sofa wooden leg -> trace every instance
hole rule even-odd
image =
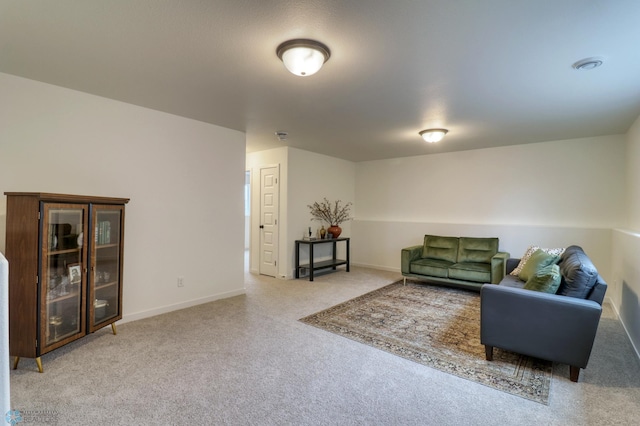
[[[570,380],[573,382],[578,382],[579,375],[580,373],[580,367],[570,366]]]
[[[485,345],[485,349],[486,359],[488,361],[493,361],[493,346]]]

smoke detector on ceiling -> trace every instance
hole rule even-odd
[[[600,67],[603,63],[603,58],[597,57],[593,57],[589,58],[586,58],[576,62],[571,66],[577,70],[591,70]]]
[[[288,133],[283,131],[276,131],[275,134],[280,141],[284,141],[287,139]]]

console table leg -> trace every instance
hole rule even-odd
[[[346,272],[350,272],[350,239],[347,239],[346,242]]]
[[[309,281],[313,281],[314,279],[314,244],[309,244],[309,254],[310,258],[309,261],[310,265],[309,274]]]
[[[13,368],[15,370],[17,369],[19,361],[20,361],[20,357],[18,356],[16,356],[14,361]]]
[[[114,323],[111,324],[113,335],[117,335],[116,324]]]
[[[40,356],[35,359],[39,372],[39,373],[43,373],[43,368]]]
[[[332,245],[332,259],[335,264],[337,257],[336,249],[337,251],[337,245],[335,240],[333,240]],[[332,270],[334,270],[334,272],[337,268],[334,263]]]
[[[300,275],[299,270],[300,270],[299,263],[299,255],[300,245],[296,240],[295,247],[295,278],[298,279]]]

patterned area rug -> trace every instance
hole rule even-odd
[[[549,391],[552,369],[551,363],[494,348],[494,361],[486,361],[484,346],[480,344],[480,300],[479,293],[458,289],[408,282],[406,286],[400,281],[299,320],[305,323],[463,378],[515,395],[548,405]]]

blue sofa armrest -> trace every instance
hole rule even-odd
[[[410,246],[412,247],[403,248],[401,252],[401,270],[402,274],[410,274],[410,266],[411,262],[421,257],[423,250],[423,245]]]
[[[499,252],[491,258],[491,284],[498,284],[504,278],[506,269],[506,262],[510,255],[508,252]]]
[[[594,301],[498,285],[486,284],[481,288],[481,343],[489,347],[495,347],[543,359],[570,365],[574,369],[585,368],[589,360],[602,310],[601,305]]]

